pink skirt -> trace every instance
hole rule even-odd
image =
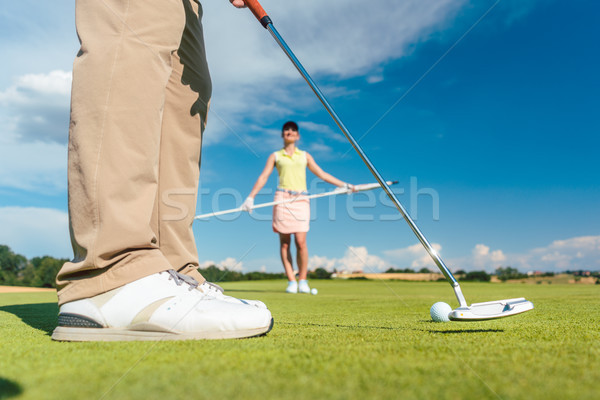
[[[294,201],[273,206],[273,231],[277,233],[288,234],[300,232],[308,232],[310,219],[310,202],[306,195],[294,195],[286,192],[276,191],[274,201],[279,201],[298,198]]]

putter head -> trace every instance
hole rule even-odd
[[[467,307],[459,307],[450,312],[449,319],[453,321],[477,321],[501,318],[510,316],[528,311],[534,309],[534,304],[524,298],[515,298],[479,303],[474,303]]]

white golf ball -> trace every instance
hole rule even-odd
[[[437,302],[431,307],[430,312],[431,317],[434,322],[448,322],[450,321],[448,316],[452,309],[447,303],[443,302]]]
[[[312,288],[311,290],[311,294],[313,295],[317,295],[318,291],[316,288]]]

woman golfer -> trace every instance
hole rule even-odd
[[[273,209],[273,231],[279,234],[280,242],[280,256],[289,282],[286,292],[291,293],[311,293],[307,280],[308,254],[306,235],[309,229],[310,211],[310,202],[307,198],[306,175],[306,167],[319,178],[326,182],[341,187],[351,187],[351,186],[323,171],[308,152],[299,150],[296,145],[300,138],[297,123],[288,120],[282,127],[283,148],[271,154],[264,169],[258,178],[251,192],[241,207],[246,211],[250,211],[254,204],[254,197],[263,188],[274,168],[278,171],[279,179],[274,201],[296,199],[292,202],[275,205]],[[299,274],[299,282],[297,282],[294,272],[291,251],[291,238],[293,234],[297,252],[296,260]]]

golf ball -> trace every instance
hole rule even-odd
[[[448,316],[452,309],[447,303],[443,302],[437,302],[431,307],[430,312],[431,317],[434,322],[448,322],[450,321]]]
[[[318,291],[316,288],[312,288],[311,290],[311,294],[313,295],[317,295]]]

